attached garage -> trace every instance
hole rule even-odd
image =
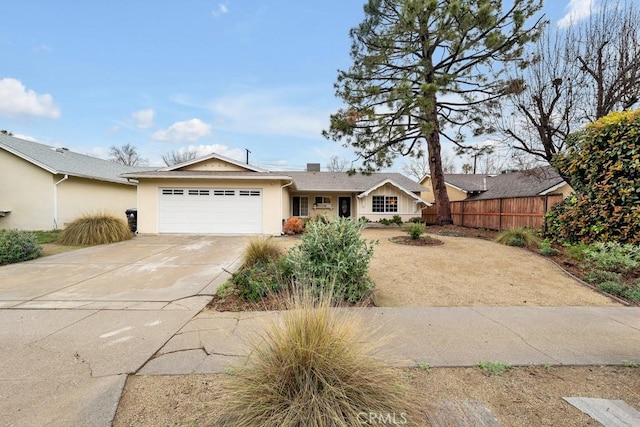
[[[122,176],[137,180],[137,228],[139,233],[225,234],[255,234],[280,235],[282,231],[284,203],[283,196],[283,189],[292,184],[291,177],[280,173],[275,173],[213,153],[210,155],[165,168],[127,174]]]
[[[159,188],[158,217],[158,232],[163,233],[202,233],[225,234],[261,234],[263,230],[263,198],[261,189],[217,188]]]

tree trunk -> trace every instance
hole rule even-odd
[[[432,129],[426,137],[432,186],[436,207],[436,225],[442,225],[453,224],[451,208],[444,177],[441,154],[440,137],[434,98],[432,111],[427,112],[427,122],[433,124]]]

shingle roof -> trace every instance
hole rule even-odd
[[[479,192],[485,190],[485,180],[489,175],[465,174],[444,174],[445,182],[461,189],[469,193]]]
[[[79,177],[126,184],[131,184],[127,179],[119,176],[124,173],[137,171],[150,168],[126,166],[118,163],[73,152],[69,150],[46,145],[9,136],[4,134],[0,134],[0,148],[5,150],[25,160],[54,174],[66,174]]]
[[[477,200],[518,197],[523,197],[539,195],[545,191],[564,182],[553,167],[547,166],[524,171],[501,174],[494,176],[487,176],[487,190],[481,193],[469,197],[470,200]]]
[[[358,173],[351,175],[345,172],[278,172],[279,174],[291,176],[293,179],[293,183],[292,187],[297,191],[336,191],[363,192],[386,180],[390,180],[410,192],[425,192],[429,190],[412,180],[399,173],[389,173],[381,172],[368,175]]]

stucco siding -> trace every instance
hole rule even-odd
[[[339,197],[349,197],[351,200],[351,218],[356,216],[355,196],[351,193],[334,193],[324,191],[326,192],[298,192],[290,193],[288,197],[289,201],[288,209],[284,212],[288,218],[293,216],[291,201],[292,197],[308,197],[308,216],[300,215],[303,217],[309,217],[311,218],[321,216],[335,217],[338,216],[339,202]],[[320,204],[316,204],[316,197],[322,197],[325,203]],[[327,206],[326,199],[330,201]]]
[[[125,211],[130,208],[136,208],[136,186],[119,184],[102,181],[86,179],[71,176],[66,180],[61,182],[57,187],[58,199],[58,228],[63,228],[77,218],[86,214],[107,213],[126,220]],[[55,179],[61,179],[62,175],[57,175]]]
[[[53,186],[54,181],[51,173],[1,149],[0,152],[0,210],[12,210],[5,216],[0,218],[0,228],[34,230],[50,230],[54,228]]]
[[[262,190],[262,234],[280,235],[282,230],[282,219],[283,205],[281,185],[280,181],[246,180],[226,180],[222,181],[193,179],[170,179],[153,180],[141,179],[138,186],[138,232],[143,233],[157,234],[159,229],[158,219],[159,197],[160,188],[183,188],[194,189],[205,188],[228,189],[257,189]]]
[[[447,189],[447,193],[450,201],[456,201],[465,200],[469,194],[455,188],[448,184],[445,184]],[[428,192],[422,192],[421,197],[426,200],[433,203],[435,202],[435,198],[433,190]],[[420,183],[425,187],[432,189],[431,177],[427,177]]]

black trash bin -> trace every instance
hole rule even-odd
[[[137,230],[137,209],[133,208],[135,209],[128,209],[125,211],[127,216],[128,225],[131,231],[131,232],[135,233]]]

